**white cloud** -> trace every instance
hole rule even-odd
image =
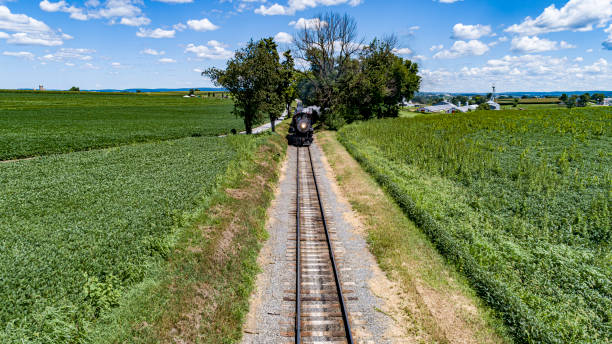
[[[112,62],[111,65],[113,68],[120,68],[122,67],[121,63],[117,62]]]
[[[576,57],[574,60],[574,62],[583,62],[584,60],[584,58],[582,57]]]
[[[228,46],[215,40],[208,41],[206,46],[202,45],[189,44],[185,50],[186,54],[187,52],[195,54],[198,58],[207,59],[227,59],[234,55],[232,52],[226,49]]]
[[[193,30],[198,31],[212,31],[216,30],[220,27],[218,26],[213,24],[209,19],[205,18],[204,18],[200,20],[191,20],[187,21],[187,26]]]
[[[194,1],[192,0],[153,0],[156,1],[166,3],[176,4],[191,3]]]
[[[158,51],[154,49],[152,49],[148,48],[150,49],[146,49],[142,51],[141,50],[141,54],[145,54],[149,55],[156,56],[164,55],[166,53],[163,51]]]
[[[443,68],[435,70],[423,69],[420,74],[423,78],[423,91],[436,91],[483,92],[487,91],[492,83],[496,84],[501,91],[559,91],[573,89],[595,89],[604,88],[612,82],[612,69],[609,62],[603,58],[590,65],[577,65],[576,62],[565,57],[560,58],[542,55],[527,54],[516,56],[507,55],[499,59],[492,59],[482,66],[476,67],[465,67],[451,71]]]
[[[434,51],[442,50],[444,47],[444,45],[442,44],[438,45],[433,45],[429,50],[433,52]]]
[[[109,19],[111,24],[119,24],[131,26],[142,26],[150,24],[150,19],[145,16],[142,10],[139,6],[144,6],[143,0],[106,0],[103,7],[99,0],[88,0],[85,4],[86,8],[82,8],[71,5],[64,0],[55,2],[48,0],[43,0],[38,4],[42,10],[49,12],[62,12],[69,13],[71,18],[79,20],[100,19]]]
[[[174,38],[175,36],[175,30],[166,30],[159,28],[154,29],[154,30],[139,28],[139,30],[136,34],[136,36],[143,38],[153,38],[157,39],[166,38]]]
[[[511,42],[511,47],[513,51],[525,53],[533,53],[551,51],[562,49],[574,48],[576,47],[564,41],[559,42],[553,41],[535,36],[531,37],[527,36],[513,38]]]
[[[297,29],[312,29],[321,26],[325,26],[326,24],[325,22],[321,22],[319,18],[312,18],[310,19],[300,18],[296,21],[291,21],[288,25],[292,26]]]
[[[289,44],[293,42],[293,36],[285,32],[280,32],[275,35],[274,40],[278,43],[284,43]]]
[[[120,23],[120,24],[130,26],[136,26],[136,27],[140,26],[144,26],[150,24],[151,20],[149,18],[142,16],[144,17],[125,17],[121,18]]]
[[[607,50],[612,50],[612,23],[608,28],[604,30],[605,32],[609,34],[608,39],[602,43],[602,46]]]
[[[41,60],[58,62],[62,62],[66,60],[73,60],[88,61],[93,59],[93,55],[96,51],[92,49],[78,48],[79,49],[71,48],[62,48],[56,52],[45,55],[40,58]]]
[[[30,45],[53,46],[58,46],[63,44],[63,41],[59,38],[55,36],[48,35],[34,34],[21,32],[19,33],[14,33],[7,39],[7,43],[11,44],[22,45]]]
[[[10,11],[8,7],[0,5],[0,29],[11,31],[32,33],[51,32],[51,29],[43,22],[35,19],[23,14],[14,14]]]
[[[176,63],[177,61],[171,58],[162,58],[158,60],[160,63]]]
[[[175,29],[177,31],[181,32],[187,29],[187,26],[185,24],[181,23],[176,23],[178,24],[173,25],[173,29]]]
[[[39,7],[44,11],[49,12],[56,12],[60,11],[62,12],[69,13],[71,18],[79,20],[86,20],[88,19],[87,15],[83,11],[83,9],[78,8],[74,6],[70,6],[63,0],[56,2],[55,3],[47,0],[44,0],[39,3]]]
[[[461,1],[464,1],[462,0],[438,0],[438,2],[443,3],[453,3]]]
[[[477,40],[464,41],[456,41],[450,49],[440,51],[433,56],[434,58],[439,59],[448,59],[474,55],[479,56],[483,55],[491,49],[488,46],[482,42]]]
[[[492,31],[490,26],[477,24],[478,25],[466,25],[459,23],[453,26],[453,38],[461,40],[475,40],[487,35],[490,35]]]
[[[289,0],[286,6],[275,3],[270,6],[261,5],[258,9],[255,10],[255,13],[263,15],[294,15],[298,11],[302,11],[311,8],[315,8],[319,6],[331,6],[344,4],[348,4],[353,7],[359,5],[363,0]]]
[[[393,48],[393,53],[399,55],[409,55],[413,53],[411,49],[407,48],[395,48],[394,50]]]
[[[33,53],[24,51],[16,52],[12,52],[6,51],[2,53],[5,56],[9,56],[27,59],[29,60],[33,60],[35,56]]]
[[[547,7],[537,18],[526,17],[522,23],[510,26],[504,31],[525,35],[534,35],[546,33],[570,30],[575,31],[592,31],[594,26],[602,27],[607,23],[612,21],[612,0],[569,0],[563,7],[558,10],[554,4]]]

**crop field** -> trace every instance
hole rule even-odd
[[[231,114],[232,101],[228,99],[212,98],[183,98],[177,95],[113,94],[42,92],[0,92],[0,160],[5,160],[115,146],[130,143],[149,142],[193,136],[214,136],[227,133],[233,128],[238,130],[243,128],[242,120]]]
[[[518,342],[543,343],[608,343],[612,335],[612,227],[610,210],[612,201],[612,110],[603,108],[566,110],[490,111],[456,115],[435,115],[372,121],[348,126],[339,131],[339,139],[429,237],[439,251],[465,275],[483,300],[496,310]]]
[[[151,268],[169,255],[175,230],[188,221],[188,213],[209,194],[234,157],[233,138],[203,138],[199,137],[50,156],[33,160],[0,164],[0,323],[0,342],[78,342],[82,340],[90,323],[103,312],[115,306],[120,296],[131,286],[141,281]]]

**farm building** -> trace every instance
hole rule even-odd
[[[418,112],[425,113],[438,113],[442,112],[442,113],[446,112],[447,113],[451,112],[451,113],[458,108],[457,106],[449,102],[444,101],[439,103],[438,103],[431,106],[422,107],[418,109]]]
[[[478,105],[470,105],[466,103],[466,105],[465,106],[461,106],[457,108],[458,111],[464,113],[471,111],[475,111],[478,107]]]
[[[492,110],[501,110],[501,105],[492,100],[491,100],[486,103],[490,106],[491,111]]]

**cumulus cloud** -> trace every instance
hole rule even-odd
[[[33,53],[24,51],[16,52],[7,51],[3,52],[4,57],[5,56],[9,56],[27,59],[29,60],[33,60],[35,56]]]
[[[344,4],[348,4],[353,7],[359,5],[363,0],[289,0],[286,6],[275,3],[267,7],[263,5],[256,9],[255,13],[263,15],[294,15],[298,11],[302,11],[311,8],[315,8],[319,6],[331,6]]]
[[[234,54],[225,48],[228,46],[224,44],[215,40],[210,40],[212,41],[208,41],[206,45],[200,45],[190,44],[186,47],[185,52],[195,54],[198,58],[207,59],[226,59],[230,58]]]
[[[284,43],[289,44],[293,42],[293,36],[285,32],[280,32],[275,35],[274,40],[278,43]]]
[[[463,40],[475,40],[480,38],[491,34],[492,30],[490,26],[477,24],[478,25],[466,25],[459,23],[453,26],[453,38]]]
[[[12,13],[8,7],[0,5],[0,29],[10,31],[27,32],[32,33],[49,32],[52,30],[43,22],[35,19],[23,14],[16,14]]]
[[[401,55],[409,55],[413,53],[411,49],[407,48],[394,48],[393,51],[394,54]]]
[[[608,50],[612,50],[612,24],[604,31],[609,34],[608,39],[602,43],[603,47]]]
[[[214,25],[208,18],[204,18],[200,20],[191,20],[187,21],[187,26],[191,29],[195,31],[212,31],[216,30],[220,27],[216,25]]]
[[[437,59],[449,59],[472,55],[479,56],[483,55],[491,49],[488,46],[482,42],[477,40],[463,41],[460,40],[455,42],[451,48],[447,50],[443,50],[436,53],[433,57]]]
[[[44,11],[51,12],[64,12],[70,14],[70,18],[78,20],[101,19],[109,19],[111,24],[117,23],[130,26],[142,26],[150,24],[150,19],[145,16],[141,8],[143,4],[143,0],[106,0],[103,6],[99,0],[89,0],[85,3],[85,7],[78,7],[70,4],[65,0],[60,0],[55,2],[48,0],[44,0],[39,3],[39,7]],[[180,2],[182,1],[170,1],[162,2]]]
[[[612,82],[612,70],[608,61],[602,58],[594,63],[585,65],[577,65],[575,60],[571,60],[566,57],[556,57],[534,54],[527,54],[516,56],[507,55],[502,58],[489,60],[483,65],[476,67],[464,67],[457,70],[449,70],[442,68],[433,70],[424,68],[420,73],[423,78],[423,89],[427,91],[483,92],[489,89],[491,83],[495,83],[503,91],[525,91],[529,90],[558,91],[561,84],[564,89],[580,89],[603,88]]]
[[[151,55],[154,56],[158,56],[163,55],[166,53],[163,51],[156,51],[158,50],[148,48],[142,51],[141,50],[141,54]]]
[[[311,29],[326,25],[326,23],[321,21],[319,18],[312,18],[310,19],[300,18],[296,21],[291,21],[288,25],[292,26],[297,29]]]
[[[513,51],[525,53],[533,53],[551,51],[562,49],[574,48],[576,47],[564,41],[559,42],[553,41],[535,36],[531,37],[527,36],[513,38],[511,42],[511,47]]]
[[[175,36],[175,30],[165,30],[160,28],[152,29],[154,30],[148,29],[139,28],[139,30],[136,34],[136,36],[143,38],[153,38],[157,39],[166,38],[174,38]]]
[[[177,61],[171,58],[162,58],[157,61],[161,63],[167,63],[165,64],[172,63],[176,63]]]
[[[47,61],[59,62],[63,62],[67,60],[72,60],[89,61],[93,59],[92,53],[93,55],[96,51],[92,49],[78,48],[62,48],[54,53],[50,53],[39,58],[42,60]]]
[[[11,34],[0,31],[0,39],[5,39],[8,44],[25,45],[57,46],[62,45],[65,39],[72,39],[72,36],[62,33],[61,30],[54,31],[48,25],[43,22],[23,14],[18,14],[12,13],[8,7],[0,5],[0,30],[4,30],[14,32]]]
[[[592,31],[594,26],[601,27],[612,20],[612,0],[569,0],[563,7],[558,10],[554,4],[547,7],[537,18],[526,17],[522,23],[510,26],[504,31],[525,35],[533,35],[570,30],[575,31]]]

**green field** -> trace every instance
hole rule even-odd
[[[183,98],[179,95],[132,94],[29,92],[0,92],[0,161],[35,156],[108,147],[131,143],[156,141],[194,136],[212,136],[227,133],[233,128],[239,130],[243,128],[242,120],[231,114],[232,101],[228,99],[212,98]]]
[[[612,229],[610,209],[612,204],[612,111],[608,109],[590,109],[480,112],[455,115],[435,115],[374,121],[347,126],[339,132],[339,138],[364,167],[376,178],[429,237],[441,253],[463,272],[481,297],[498,312],[518,342],[543,343],[608,343],[612,335]]]
[[[4,343],[23,339],[36,340],[37,335],[56,339],[37,338],[41,342],[76,342],[86,331],[88,323],[115,305],[122,292],[142,280],[151,268],[169,255],[174,231],[185,223],[188,215],[211,191],[235,154],[232,145],[233,138],[187,138],[177,140],[50,156],[28,161],[0,164],[0,270],[0,342]]]

